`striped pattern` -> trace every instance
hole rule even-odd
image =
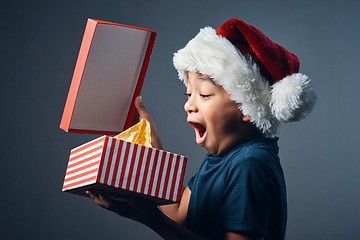
[[[187,158],[183,156],[165,151],[147,147],[112,138],[107,136],[103,136],[72,150],[64,182],[63,191],[68,191],[76,194],[83,195],[85,190],[91,187],[101,188],[114,198],[120,197],[130,193],[138,193],[157,202],[162,204],[179,201],[180,197]]]

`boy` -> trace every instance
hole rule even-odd
[[[198,172],[191,180],[183,192],[180,203],[161,207],[162,212],[155,205],[140,199],[126,199],[119,203],[108,199],[100,193],[88,192],[99,205],[126,217],[136,220],[150,227],[165,239],[284,239],[286,224],[286,194],[284,178],[278,155],[276,132],[281,122],[297,121],[304,117],[312,110],[315,100],[315,95],[310,85],[310,80],[304,75],[299,73],[299,62],[296,56],[270,40],[256,28],[238,19],[230,19],[216,30],[209,27],[205,28],[181,50],[174,54],[174,65],[187,88],[188,99],[184,107],[188,115],[187,121],[195,128],[196,140],[208,153]],[[138,97],[136,104],[140,117],[149,120],[152,127],[152,141],[154,147],[161,148],[161,143],[157,135],[154,123]]]

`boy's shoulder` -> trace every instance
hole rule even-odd
[[[275,138],[263,138],[252,140],[240,145],[235,147],[231,150],[229,152],[226,156],[228,163],[233,166],[244,165],[257,165],[268,164],[271,162],[279,162],[278,152],[279,154],[278,139],[277,137]]]

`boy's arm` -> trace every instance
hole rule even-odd
[[[186,188],[181,199],[180,204],[169,206],[162,211],[152,202],[139,198],[125,198],[121,201],[116,201],[109,199],[104,195],[98,192],[92,191],[87,191],[91,198],[93,198],[96,203],[102,207],[114,212],[122,216],[139,222],[147,226],[160,235],[163,239],[174,240],[205,240],[203,238],[190,231],[176,221],[180,220],[180,223],[185,222],[187,206],[191,192],[188,188]],[[236,232],[226,232],[224,239],[227,240],[251,240],[253,239]],[[170,217],[165,214],[165,212],[169,213]]]
[[[187,229],[183,226],[174,221],[163,213],[155,204],[147,200],[139,198],[125,198],[121,201],[115,201],[107,198],[106,196],[99,192],[89,190],[87,192],[90,196],[96,203],[102,207],[114,212],[124,217],[134,220],[143,224],[147,226],[153,230],[160,235],[163,239],[176,240],[203,240],[205,239],[195,234]]]
[[[187,212],[188,207],[191,193],[190,189],[187,186],[182,192],[181,197],[181,201],[178,203],[168,205],[164,205],[160,206],[160,207],[164,214],[179,224],[184,225],[186,220]]]
[[[225,235],[225,240],[264,240],[264,238],[254,238],[248,237],[240,233],[234,232],[226,232]]]

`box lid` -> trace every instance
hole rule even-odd
[[[116,134],[130,127],[135,113],[134,99],[140,94],[156,36],[156,32],[147,29],[119,24],[96,20],[92,19],[88,19],[69,91],[61,121],[60,128],[68,132],[102,134]]]

